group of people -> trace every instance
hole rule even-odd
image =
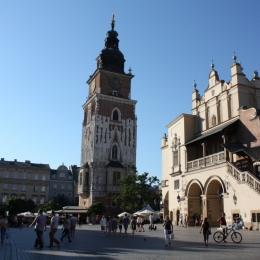
[[[188,214],[185,214],[184,218],[182,214],[180,214],[179,217],[179,226],[184,227],[186,227],[186,229],[189,225],[189,219]]]
[[[105,233],[106,236],[112,236],[110,235],[116,236],[117,231],[119,228],[119,236],[124,235],[122,236],[127,237],[128,233],[127,232],[129,225],[133,236],[135,232],[144,232],[144,218],[141,216],[135,216],[131,218],[126,214],[122,217],[117,217],[115,214],[113,217],[107,216],[109,217],[105,217],[105,215],[103,215],[100,221],[101,228],[101,232]]]
[[[38,214],[34,220],[29,227],[35,226],[34,227],[37,238],[36,238],[34,246],[36,248],[43,249],[44,240],[43,238],[43,234],[46,230],[46,226],[47,222],[46,216],[43,215],[43,211],[39,209]],[[69,217],[71,216],[67,215],[63,223],[63,231],[60,239],[62,243],[64,238],[64,237],[68,235],[68,242],[72,242],[71,238],[69,237],[74,237],[77,220],[76,216]],[[58,249],[60,246],[60,242],[59,240],[55,238],[55,233],[57,232],[59,223],[59,218],[60,217],[56,216],[55,211],[52,211],[51,214],[50,229],[49,233],[50,243],[48,247],[48,248],[52,248],[54,243],[58,246]]]

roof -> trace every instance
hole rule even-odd
[[[1,159],[0,162],[0,166],[13,166],[20,167],[31,168],[46,169],[50,170],[50,168],[49,164],[32,163],[30,161],[20,162],[16,161],[18,160],[11,161],[7,161],[3,159]]]
[[[230,143],[222,144],[222,146],[230,152],[232,153],[236,153],[243,152],[245,153],[252,158],[258,161],[260,161],[260,147],[256,147],[252,148],[246,147],[242,144],[239,142],[234,142]]]
[[[226,122],[216,126],[200,134],[200,135],[189,141],[184,144],[185,146],[207,137],[220,132],[229,126],[233,124],[239,120],[239,118],[237,117],[234,119],[230,120]]]
[[[116,161],[110,161],[106,166],[106,167],[121,168],[125,168],[120,162]]]

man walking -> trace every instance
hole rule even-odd
[[[226,239],[227,229],[227,225],[225,217],[225,213],[222,213],[222,216],[216,221],[220,222],[220,226],[223,230],[224,235],[224,242],[228,242],[225,240]]]
[[[35,239],[35,243],[34,247],[37,248],[39,244],[39,249],[43,249],[43,231],[46,231],[46,218],[42,213],[44,212],[41,210],[39,210],[37,216],[29,227],[35,225],[35,229],[37,237],[36,241]]]
[[[59,249],[60,243],[54,236],[58,228],[59,221],[59,217],[55,215],[55,213],[56,212],[52,211],[52,216],[51,220],[49,236],[50,238],[50,243],[49,248],[52,248],[53,247],[53,243],[54,241],[57,245]]]
[[[68,242],[72,242],[70,239],[70,233],[69,235],[70,231],[70,222],[69,215],[66,215],[66,218],[63,225],[64,227],[64,229],[62,237],[60,239],[63,243],[63,239],[67,234],[68,236]]]
[[[76,225],[77,219],[75,215],[73,215],[70,220],[71,222],[71,237],[74,237]]]

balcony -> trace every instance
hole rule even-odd
[[[187,171],[197,170],[198,169],[208,167],[214,165],[219,164],[226,161],[225,156],[225,152],[223,151],[218,153],[217,153],[207,156],[203,158],[201,158],[191,161],[187,162]]]

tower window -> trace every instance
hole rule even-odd
[[[113,145],[112,150],[112,158],[113,160],[117,160],[117,156],[118,150],[116,145]]]
[[[113,120],[118,121],[118,111],[116,109],[113,113]]]
[[[118,96],[118,92],[117,91],[113,91],[113,96]]]

